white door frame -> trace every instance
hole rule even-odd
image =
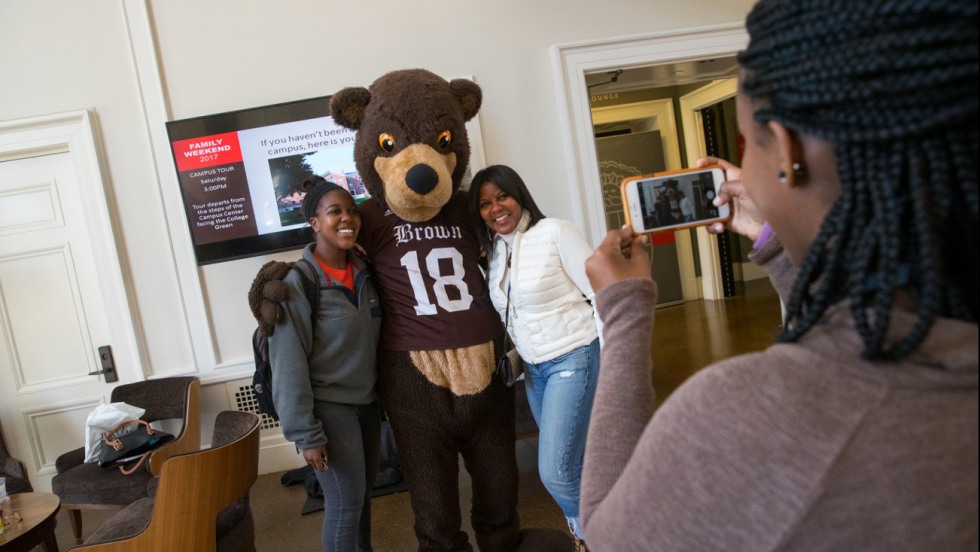
[[[687,156],[689,160],[698,159],[706,155],[703,123],[698,111],[716,103],[735,96],[737,89],[737,78],[729,78],[714,81],[680,98],[679,103]],[[701,288],[705,299],[724,299],[724,291],[719,264],[718,241],[714,235],[709,234],[704,227],[697,227],[696,232],[700,262],[702,267],[702,283]],[[706,270],[705,267],[714,267],[714,270]]]
[[[722,101],[735,96],[737,91],[737,78],[727,78],[713,81],[700,88],[680,97],[679,102],[683,130],[685,138],[686,153],[688,159],[698,159],[706,154],[704,142],[704,132],[702,120],[698,115],[698,111]]]
[[[739,22],[617,38],[572,42],[552,46],[552,60],[556,83],[568,175],[579,187],[579,201],[573,201],[574,215],[587,240],[597,246],[605,233],[598,163],[595,147],[591,108],[585,74],[589,73],[732,55],[745,47],[748,37],[743,24]],[[706,264],[702,259],[702,274],[710,269],[719,271],[717,278],[720,282],[720,269],[716,251],[715,258]],[[713,290],[704,290],[704,298],[715,298]]]
[[[674,115],[672,98],[660,99],[592,109],[593,125],[605,124],[640,119],[655,119],[656,130],[660,131],[663,145],[665,162],[668,170],[682,169],[677,134],[677,127]]]

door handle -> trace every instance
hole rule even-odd
[[[118,381],[118,375],[115,368],[114,361],[112,353],[111,346],[106,345],[98,348],[102,369],[87,374],[90,375],[103,375],[106,383],[113,383]]]

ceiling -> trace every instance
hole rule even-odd
[[[589,87],[590,94],[619,92],[664,87],[737,76],[738,65],[734,56],[692,60],[642,67],[625,68],[599,71],[585,75],[586,83]]]

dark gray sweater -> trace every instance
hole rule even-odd
[[[708,367],[691,377],[654,413],[655,396],[651,381],[650,336],[653,329],[656,286],[651,280],[632,279],[612,285],[596,294],[597,306],[606,326],[599,383],[590,425],[581,497],[581,512],[586,540],[592,552],[708,550],[743,551],[794,550],[977,550],[978,533],[978,325],[940,318],[917,352],[899,363],[871,363],[860,360],[861,343],[846,304],[837,305],[799,343],[774,345],[762,352],[732,358]],[[753,257],[768,270],[776,288],[783,291],[796,275],[772,241]],[[908,329],[911,317],[895,311],[893,328]]]
[[[312,329],[310,306],[303,291],[300,272],[291,269],[284,280],[289,292],[287,300],[281,303],[284,313],[269,341],[269,352],[272,369],[273,397],[285,438],[302,450],[327,443],[319,422],[313,416],[314,400],[357,405],[369,404],[376,399],[377,349],[381,324],[381,308],[379,299],[363,260],[353,259],[355,286],[353,295],[344,285],[329,278],[320,268],[312,253],[313,243],[303,250],[303,257],[313,263],[320,281],[320,302],[315,334]]]

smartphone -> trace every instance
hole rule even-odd
[[[720,166],[712,165],[707,167],[664,172],[626,178],[620,185],[626,220],[636,234],[672,231],[726,221],[731,217],[729,204],[716,207],[712,203],[724,179],[724,171]]]

